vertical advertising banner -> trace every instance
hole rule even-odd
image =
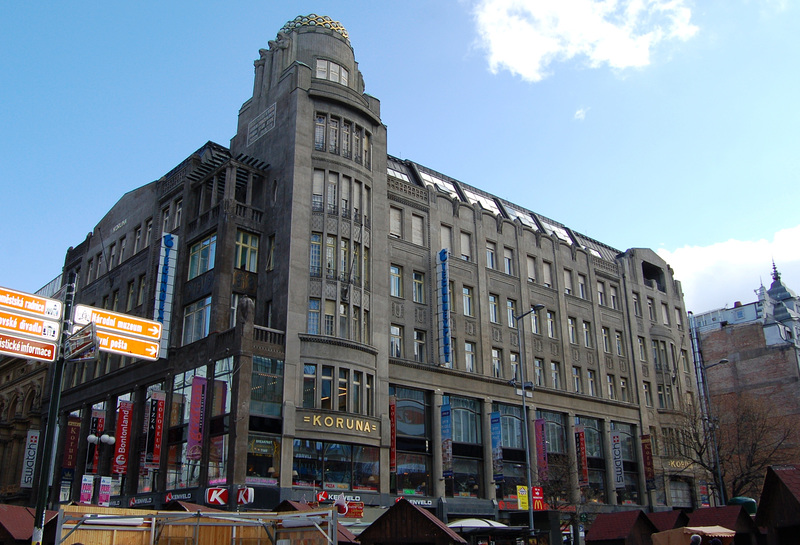
[[[444,367],[452,367],[452,353],[450,327],[450,313],[451,303],[449,300],[448,250],[444,249],[439,252],[439,258],[437,264],[437,275],[438,281],[436,286],[439,341],[439,364]]]
[[[36,458],[38,450],[39,438],[40,433],[39,430],[28,430],[23,453],[23,459],[22,472],[20,484],[20,488],[32,488],[35,469]]]
[[[535,429],[535,436],[537,460],[538,472],[539,481],[548,481],[548,475],[547,445],[546,434],[546,419],[536,419],[534,423]]]
[[[67,424],[65,436],[64,451],[62,462],[62,468],[67,469],[74,469],[77,464],[77,454],[80,435],[81,421],[80,417],[74,416],[69,416],[67,420]]]
[[[396,396],[390,396],[389,403],[390,436],[390,473],[397,473],[397,454],[396,449],[397,445],[396,440],[397,429],[396,412]]]
[[[611,431],[610,435],[611,441],[614,485],[616,489],[625,488],[624,470],[623,468],[622,449],[620,431]]]
[[[104,476],[100,478],[100,483],[98,493],[98,506],[105,507],[109,507],[111,494],[112,480],[110,476]]]
[[[493,480],[498,483],[504,480],[503,471],[503,453],[502,440],[501,419],[499,411],[490,413],[491,431],[492,460],[493,476]]]
[[[585,430],[583,426],[575,426],[575,434],[576,454],[578,469],[578,481],[581,488],[589,485],[589,479],[585,437]]]
[[[641,437],[643,461],[646,484],[646,490],[656,490],[654,463],[653,458],[651,436],[649,435],[643,435]]]
[[[177,252],[178,236],[167,233],[162,236],[158,273],[156,280],[155,308],[153,319],[163,324],[161,342],[161,354],[167,354],[169,343],[169,337],[175,279],[175,274],[178,251]]]
[[[115,451],[112,467],[112,472],[116,474],[126,474],[130,449],[131,429],[133,410],[133,401],[119,401],[119,407],[117,413]]]
[[[451,407],[448,403],[441,407],[442,452],[443,472],[443,478],[453,478],[452,431]]]
[[[529,496],[527,486],[517,485],[516,487],[518,503],[518,508],[521,510],[529,510]]]
[[[94,490],[94,475],[83,475],[81,485],[80,495],[79,499],[79,503],[84,504],[91,504]]]
[[[105,413],[104,411],[93,410],[90,425],[90,434],[94,434],[96,437],[100,437],[104,431]],[[92,473],[97,473],[99,461],[99,443],[90,443],[88,448],[87,459],[91,459],[91,465]]]
[[[149,410],[147,416],[147,433],[145,459],[145,467],[149,469],[158,469],[160,464],[163,439],[166,397],[166,393],[162,391],[153,391],[149,406]]]
[[[202,455],[202,451],[207,385],[207,380],[205,377],[195,376],[192,378],[190,408],[190,414],[188,426],[187,455],[187,459],[194,460],[200,460]]]

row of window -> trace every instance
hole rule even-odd
[[[366,344],[371,343],[369,310],[342,302],[338,303],[334,300],[329,299],[309,298],[307,317],[307,333],[314,335],[321,335],[332,336],[344,339],[348,339]]]
[[[324,151],[350,159],[368,169],[371,168],[372,141],[370,132],[353,122],[343,118],[318,111],[315,116],[314,147],[318,151]]]
[[[304,367],[302,399],[302,407],[310,409],[314,408],[374,416],[374,375],[358,370],[352,370],[348,368],[306,363]]]
[[[318,232],[312,232],[310,238],[309,273],[311,277],[319,278],[323,276],[330,280],[336,280],[361,285],[363,275],[364,284],[368,289],[369,285],[370,255],[369,248],[356,241],[330,234],[324,235]],[[325,244],[323,253],[323,239]]]
[[[125,235],[118,240],[110,244],[107,249],[88,259],[86,271],[86,284],[87,284],[99,278],[104,274],[122,263],[123,261],[149,246],[152,240],[153,228],[153,224],[152,219],[148,219],[134,229],[133,235]],[[128,240],[129,236],[133,237],[133,245],[129,255]]]
[[[194,243],[189,246],[189,262],[187,280],[190,280],[214,268],[216,255],[217,235],[213,233]],[[236,232],[234,262],[234,268],[252,272],[258,272],[259,236],[241,229]],[[275,235],[270,235],[268,239],[266,270],[272,270],[274,266],[274,257]]]

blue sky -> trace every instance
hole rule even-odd
[[[5,195],[0,232],[0,286],[33,292],[59,274],[67,247],[79,244],[123,193],[159,178],[209,139],[227,146],[235,131],[238,108],[252,94],[253,62],[287,20],[310,13],[329,15],[347,28],[369,93],[380,100],[392,155],[410,159],[522,205],[618,249],[647,246],[662,253],[682,280],[688,308],[697,312],[753,300],[760,281],[768,285],[773,258],[788,285],[800,292],[800,152],[800,66],[800,9],[786,0],[605,0],[465,0],[385,2],[101,2],[17,2],[1,0],[4,15],[0,22],[0,179]]]

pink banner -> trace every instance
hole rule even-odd
[[[546,438],[546,419],[536,419],[534,423],[535,427],[536,452],[537,456],[538,475],[540,481],[548,481],[548,464]]]
[[[187,455],[187,459],[194,460],[201,460],[202,452],[207,384],[207,379],[204,377],[194,376],[192,380],[190,408],[190,414],[188,426]]]
[[[119,407],[117,412],[116,433],[116,447],[112,467],[112,472],[116,474],[126,474],[130,448],[130,440],[133,408],[134,404],[130,401],[119,401]]]
[[[576,452],[578,468],[578,479],[580,487],[584,487],[589,485],[589,478],[587,456],[585,438],[585,430],[583,426],[575,426],[575,432]]]
[[[100,478],[100,483],[98,493],[98,506],[104,507],[108,507],[110,505],[111,489],[112,481],[111,477],[105,476]]]
[[[154,392],[152,401],[151,410],[150,427],[153,431],[152,444],[152,451],[148,448],[148,454],[147,467],[157,469],[160,464],[164,426],[165,402],[166,397],[164,392]],[[148,433],[148,444],[150,444],[150,438]],[[155,417],[151,416],[153,411],[155,412]]]
[[[396,442],[396,434],[397,430],[396,421],[396,396],[390,396],[389,408],[390,430],[391,437],[390,438],[390,473],[397,473]]]
[[[93,475],[84,475],[82,479],[79,502],[83,504],[91,504],[94,490],[94,479]]]

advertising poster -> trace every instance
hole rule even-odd
[[[76,468],[77,462],[77,456],[80,433],[81,423],[80,417],[74,416],[70,416],[67,420],[64,448],[64,453],[62,461],[62,468],[67,469],[72,469]]]
[[[521,510],[529,510],[529,497],[527,487],[518,484],[516,488],[517,490],[518,508]]]
[[[100,437],[104,430],[105,415],[104,411],[93,410],[90,426],[90,434],[94,434],[96,437]],[[99,460],[99,443],[94,444],[90,443],[88,446],[87,460],[90,460],[91,466],[90,465],[91,472],[87,467],[87,472],[95,473],[97,471]]]
[[[204,425],[206,396],[207,388],[207,380],[205,377],[195,376],[192,379],[191,391],[190,412],[188,427],[187,454],[187,459],[192,460],[200,460],[202,455],[202,448]]]
[[[397,429],[396,412],[396,396],[390,396],[389,403],[390,436],[390,473],[397,473],[396,439]]]
[[[536,419],[534,423],[535,429],[536,453],[537,457],[538,475],[540,481],[548,481],[548,475],[547,445],[546,434],[546,419]]]
[[[585,430],[583,426],[575,426],[575,432],[576,456],[578,467],[578,479],[580,487],[584,487],[589,485],[589,479],[585,437]]]
[[[23,455],[23,464],[20,485],[21,488],[32,488],[35,470],[35,466],[40,434],[39,430],[28,430]]]
[[[145,410],[143,430],[143,435],[144,441],[142,451],[141,465],[143,469],[158,469],[160,464],[164,427],[166,393],[161,391],[153,391],[150,398],[145,406]]]
[[[123,474],[127,473],[127,469],[131,440],[131,428],[133,412],[133,402],[129,401],[119,401],[119,407],[117,413],[115,451],[112,467],[112,472],[116,474]]]
[[[614,485],[616,489],[625,488],[624,472],[623,468],[622,449],[620,431],[611,431],[610,436],[611,441]]]
[[[490,414],[492,457],[493,478],[495,482],[499,482],[503,481],[503,452],[502,441],[501,418],[499,412],[493,412]]]
[[[100,482],[98,493],[98,505],[102,507],[108,507],[110,504],[112,481],[111,477],[107,476],[102,476]]]
[[[656,490],[655,478],[655,474],[652,449],[652,444],[650,435],[643,435],[641,437],[643,461],[646,484],[646,490]]]
[[[94,475],[83,475],[81,485],[80,495],[79,499],[79,503],[84,504],[91,504],[94,490]]]
[[[449,404],[444,404],[441,409],[442,448],[443,478],[453,478],[452,431],[451,408]]]

